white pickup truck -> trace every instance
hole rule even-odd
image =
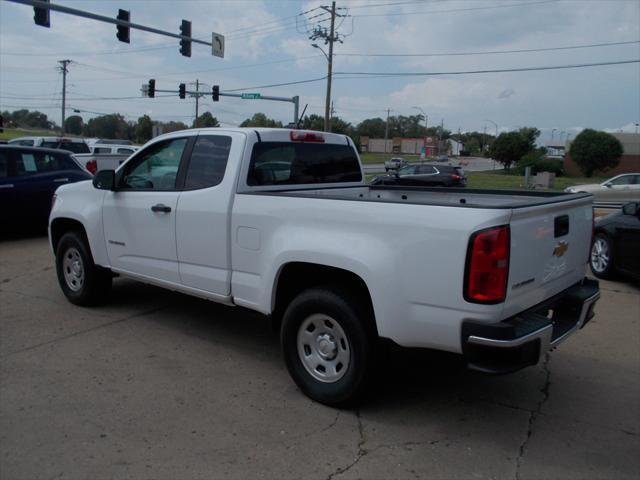
[[[373,369],[378,339],[388,339],[401,346],[435,349],[463,354],[471,368],[494,373],[510,372],[538,362],[547,352],[593,317],[593,307],[600,295],[597,281],[584,278],[593,230],[592,197],[587,194],[487,191],[469,189],[367,186],[353,141],[344,135],[283,129],[211,129],[178,131],[153,139],[117,170],[99,171],[93,180],[59,187],[50,216],[49,233],[61,288],[71,303],[90,306],[108,297],[113,276],[120,275],[231,306],[245,307],[271,317],[279,327],[286,366],[302,392],[323,403],[337,405],[355,401],[361,394]]]

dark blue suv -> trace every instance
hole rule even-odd
[[[47,225],[53,193],[61,185],[90,179],[93,177],[75,161],[71,153],[63,150],[7,145],[0,145],[0,222],[0,234],[6,234],[17,228],[44,229]]]

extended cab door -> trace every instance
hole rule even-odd
[[[232,132],[223,132],[219,134],[200,134],[195,141],[192,152],[184,170],[182,192],[179,198],[176,219],[177,251],[180,275],[183,285],[217,295],[228,296],[230,292],[231,259],[230,254],[230,219],[232,200],[236,184],[236,173],[246,140],[244,134]]]
[[[131,273],[154,279],[175,283],[180,283],[176,250],[176,210],[179,194],[176,183],[181,162],[190,141],[194,136],[185,135],[153,143],[141,151],[137,155],[124,165],[117,175],[117,191],[106,191],[103,206],[103,220],[105,240],[111,266],[114,270]]]

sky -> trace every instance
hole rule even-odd
[[[333,96],[335,115],[355,124],[365,118],[398,115],[427,114],[428,125],[441,124],[451,131],[508,131],[523,126],[534,126],[542,130],[541,140],[573,135],[585,128],[633,132],[640,121],[640,62],[592,67],[493,73],[460,73],[482,70],[503,70],[640,60],[640,0],[337,0],[339,42],[335,46]],[[212,31],[225,35],[225,57],[213,57],[209,46],[192,44],[192,58],[180,56],[178,40],[132,29],[130,45],[116,40],[116,26],[52,11],[50,29],[34,25],[32,7],[0,0],[0,111],[27,108],[43,111],[59,124],[62,80],[57,61],[70,58],[67,97],[67,114],[79,109],[85,121],[98,114],[119,112],[131,121],[146,113],[156,120],[192,122],[195,109],[194,98],[180,100],[176,94],[157,94],[156,98],[141,98],[140,86],[155,77],[157,89],[178,90],[178,84],[199,81],[206,92],[218,84],[222,92],[235,90],[287,97],[300,96],[301,110],[307,104],[306,113],[324,114],[327,60],[309,37],[315,28],[329,26],[329,15],[321,6],[331,4],[319,1],[207,0],[52,0],[58,4],[115,17],[119,8],[129,10],[134,22],[178,33],[181,19],[191,20],[193,37],[210,40]],[[200,99],[200,112],[209,111],[225,126],[235,126],[258,111],[286,123],[293,119],[292,103],[222,97],[215,104],[208,95]],[[269,88],[265,86],[316,79],[320,80]],[[315,42],[328,51],[321,39]]]

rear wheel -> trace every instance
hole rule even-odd
[[[77,305],[86,306],[102,303],[109,295],[112,283],[112,278],[110,272],[95,265],[83,233],[75,231],[64,234],[58,243],[56,251],[56,267],[58,280],[63,292],[69,301]]]
[[[311,398],[327,405],[342,406],[353,403],[359,399],[365,389],[372,360],[374,333],[366,310],[359,307],[362,303],[357,301],[357,296],[330,287],[308,289],[294,299],[285,311],[281,331],[281,340],[284,357],[289,372],[300,389]]]
[[[613,274],[613,246],[610,238],[606,235],[602,233],[598,233],[595,237],[593,245],[591,250],[590,263],[592,271],[596,277],[603,278],[610,278]]]

